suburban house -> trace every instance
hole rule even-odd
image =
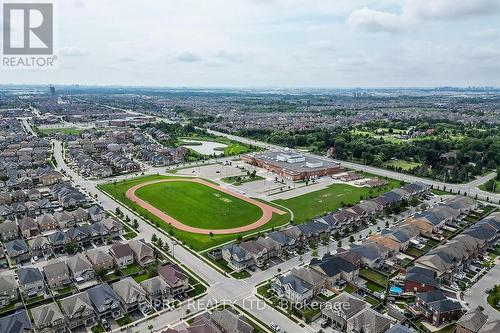
[[[53,251],[57,253],[65,252],[65,246],[70,240],[66,233],[63,232],[59,230],[47,235],[48,240],[51,246]]]
[[[437,280],[437,275],[435,271],[422,267],[414,266],[410,266],[406,271],[404,283],[404,291],[407,292],[420,292],[420,293],[438,289],[439,287],[439,283]]]
[[[16,222],[10,221],[6,221],[2,223],[0,223],[0,236],[2,241],[5,242],[18,238],[18,228]]]
[[[76,226],[76,222],[73,216],[73,215],[66,211],[61,211],[63,212],[56,212],[53,214],[53,218],[57,221],[59,228],[67,228],[71,227]]]
[[[355,282],[359,275],[359,267],[347,260],[339,256],[334,256],[330,254],[325,254],[321,259],[313,258],[308,266],[312,269],[327,277],[328,281],[327,285],[331,286],[337,282],[341,279],[348,282]]]
[[[263,245],[256,241],[252,240],[250,241],[246,241],[241,243],[240,246],[243,250],[247,252],[253,259],[253,263],[258,267],[262,267],[265,263],[268,258],[269,258],[268,253],[268,249]]]
[[[488,317],[481,309],[477,307],[478,308],[471,309],[466,313],[458,320],[456,324],[455,333],[478,333],[482,331],[482,327],[488,322]]]
[[[98,248],[96,249],[92,249],[87,251],[86,253],[89,260],[93,267],[96,272],[100,270],[109,270],[113,268],[114,264],[113,257],[112,259],[111,255]]]
[[[463,309],[460,303],[456,301],[447,298],[445,294],[440,290],[434,290],[422,293],[417,293],[415,299],[415,303],[420,310],[424,319],[432,325],[436,327],[439,327],[445,324],[454,322],[460,318],[463,313]]]
[[[171,265],[166,265],[158,267],[158,274],[167,284],[169,286],[171,295],[174,296],[185,292],[190,289],[189,282],[189,278],[185,273],[178,265],[174,264],[169,264]]]
[[[237,314],[228,309],[218,310],[209,315],[209,317],[216,326],[221,329],[222,332],[241,333],[250,333],[254,332],[254,328],[246,321],[245,317]]]
[[[237,244],[228,244],[222,247],[222,256],[223,258],[233,270],[237,272],[241,271],[254,264],[253,257],[245,250]]]
[[[141,288],[145,291],[147,300],[156,307],[162,306],[164,304],[169,300],[171,296],[170,292],[170,288],[163,278],[158,276],[145,280],[140,283]]]
[[[285,299],[290,302],[294,304],[305,304],[309,302],[314,296],[314,286],[300,278],[292,273],[285,275],[281,275],[276,278],[271,285],[271,291],[275,293],[279,298]]]
[[[58,262],[54,262],[47,265],[43,267],[43,271],[46,278],[48,284],[51,289],[56,289],[67,285],[71,283],[71,281],[68,268],[65,262],[60,261]]]
[[[15,301],[19,298],[17,282],[12,274],[2,274],[0,277],[0,307],[6,306]]]
[[[91,301],[86,291],[79,293],[60,300],[61,309],[64,315],[69,328],[72,330],[73,329],[80,326],[91,327],[96,323],[96,317]]]
[[[27,239],[38,235],[40,232],[38,228],[38,225],[34,219],[30,217],[27,216],[23,218],[18,220],[18,223],[19,231],[23,238]]]
[[[128,244],[134,253],[134,257],[136,262],[142,267],[146,267],[156,262],[156,257],[155,257],[153,248],[146,244],[144,240],[131,240]]]
[[[95,276],[95,272],[93,267],[86,257],[83,253],[78,253],[67,260],[66,263],[68,267],[72,277],[75,282],[79,283],[87,281],[93,279]]]
[[[111,247],[109,251],[114,260],[115,263],[117,267],[122,268],[126,267],[134,263],[134,252],[128,244],[114,243]]]
[[[106,216],[105,212],[101,207],[97,205],[93,205],[87,210],[90,218],[93,222],[99,222],[105,218]]]
[[[18,262],[29,260],[30,256],[29,250],[27,245],[25,241],[21,239],[15,239],[4,244],[4,247],[6,255],[8,256],[10,260]]]
[[[112,218],[104,218],[104,219],[98,222],[97,223],[101,225],[108,231],[108,235],[112,238],[116,238],[123,234],[124,230],[122,224],[114,219]]]
[[[30,298],[42,295],[44,295],[46,291],[43,277],[41,273],[38,268],[26,267],[22,267],[17,271],[18,278],[19,288],[24,298]]]
[[[37,223],[41,232],[50,230],[58,228],[58,224],[52,214],[45,214],[37,217]]]
[[[32,331],[32,327],[30,319],[26,310],[23,309],[12,314],[0,317],[0,332],[13,333],[27,333]]]
[[[96,313],[99,319],[112,317],[114,319],[120,318],[123,314],[120,304],[120,300],[114,291],[107,283],[104,283],[93,287],[87,290],[88,295],[90,300],[94,307]]]
[[[332,328],[343,332],[352,333],[366,332],[367,333],[382,333],[388,330],[392,324],[393,320],[371,309],[368,303],[363,300],[344,292],[327,302],[322,310],[322,316]]]
[[[56,302],[46,304],[36,307],[31,310],[31,313],[36,331],[39,332],[63,333],[66,332],[65,321],[64,317]]]
[[[150,307],[147,301],[146,293],[135,280],[131,277],[127,277],[120,280],[112,284],[111,286],[114,291],[121,301],[122,306],[126,313],[132,312],[138,310],[139,310],[143,313],[147,313]]]

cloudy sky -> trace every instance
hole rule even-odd
[[[500,85],[500,0],[213,0],[56,0],[56,24],[59,65],[56,70],[33,71],[0,69],[0,83],[73,84],[214,87],[363,87]]]

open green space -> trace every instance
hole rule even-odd
[[[497,285],[493,287],[491,292],[490,293],[487,298],[487,302],[495,309],[498,311],[500,311],[500,285]]]
[[[388,185],[378,188],[357,187],[346,184],[333,184],[324,189],[309,193],[285,200],[281,199],[274,200],[273,202],[291,209],[294,213],[295,217],[295,222],[301,223],[313,218],[333,212],[345,205],[352,205],[358,203],[362,198],[366,199],[372,196],[376,197],[400,185],[399,181],[393,180],[389,180]]]
[[[147,202],[166,213],[173,218],[189,226],[206,229],[224,229],[244,226],[252,223],[256,221],[262,216],[262,212],[260,208],[252,204],[240,199],[202,184],[191,182],[180,181],[178,182],[166,182],[147,185],[137,190],[136,195]]]
[[[125,197],[125,192],[131,187],[141,183],[158,179],[163,179],[178,178],[180,177],[154,175],[135,178],[119,182],[103,184],[99,186],[100,189],[120,202],[128,207],[142,217],[148,220],[158,228],[168,233],[187,246],[197,251],[202,251],[236,239],[239,236],[243,237],[261,231],[284,225],[290,221],[290,214],[281,215],[273,214],[273,218],[264,226],[242,234],[218,235],[215,233],[213,236],[209,235],[196,234],[183,231],[174,228],[144,209],[140,207],[132,201]],[[267,204],[273,205],[271,202]]]
[[[421,165],[421,163],[402,160],[390,160],[382,164],[386,167],[391,167],[396,169],[409,170],[410,170]]]
[[[484,191],[495,193],[500,193],[500,180],[491,180],[483,184],[479,185],[479,189],[483,190]]]
[[[75,128],[71,127],[73,128],[38,128],[38,130],[41,134],[46,135],[51,135],[57,133],[59,133],[67,135],[79,135],[84,131],[81,129]]]

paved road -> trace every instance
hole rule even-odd
[[[149,331],[148,326],[152,324],[155,330],[160,330],[171,324],[179,323],[179,318],[185,317],[187,308],[193,313],[198,309],[203,310],[205,305],[216,302],[234,302],[242,306],[254,305],[250,311],[261,320],[267,323],[274,322],[288,332],[311,332],[301,327],[277,311],[264,304],[260,304],[262,309],[256,305],[253,293],[254,286],[264,280],[253,279],[251,283],[226,277],[203,261],[198,257],[181,246],[176,246],[174,250],[176,259],[179,260],[207,282],[209,286],[207,293],[195,306],[186,304],[180,308],[139,324],[132,329],[132,331]],[[98,200],[106,210],[114,211],[118,206],[125,215],[134,216],[133,212],[113,200],[96,188],[97,182],[83,178],[66,165],[63,156],[62,142],[54,139],[54,156],[57,162],[57,170],[64,170],[76,185],[79,185]],[[139,235],[149,241],[152,235],[156,234],[172,247],[172,240],[138,217],[139,227]],[[255,302],[245,301],[246,298]]]
[[[486,289],[491,288],[496,284],[500,284],[499,280],[500,274],[500,261],[497,259],[496,265],[485,275],[471,288],[467,290],[464,294],[464,299],[468,304],[468,308],[474,308],[478,306],[482,306],[484,308],[484,312],[490,316],[490,319],[500,319],[500,312],[495,309],[488,304],[487,300],[487,296],[488,296],[485,292]]]
[[[467,193],[467,195],[474,197],[477,195],[479,199],[484,200],[488,198],[491,202],[500,203],[500,195],[483,191],[477,188],[477,186],[496,176],[495,171],[487,175],[480,177],[469,183],[459,184],[452,184],[414,176],[388,170],[340,160],[333,160],[336,162],[340,163],[344,166],[351,169],[358,170],[374,174],[379,176],[391,178],[408,182],[415,182],[419,181],[434,186],[434,187],[442,190],[445,186],[447,190],[453,190],[453,192]],[[283,149],[283,147],[259,141],[233,135],[212,130],[208,130],[209,133],[216,135],[223,136],[236,141],[268,149],[273,149],[278,150]],[[332,161],[332,159],[325,156],[311,155],[313,154],[306,153],[305,155],[314,157],[324,161]]]

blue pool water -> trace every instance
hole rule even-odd
[[[402,288],[401,288],[397,286],[391,286],[390,288],[390,292],[393,294],[402,294],[403,291]]]

